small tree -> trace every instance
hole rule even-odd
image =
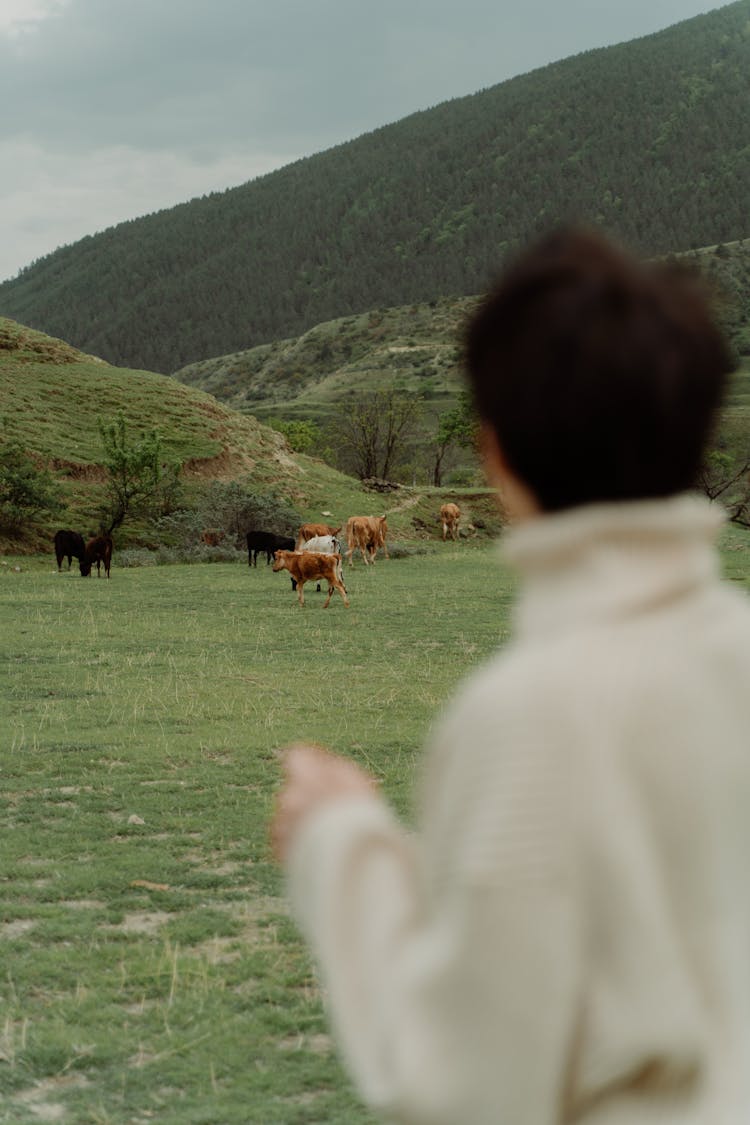
[[[323,436],[319,426],[313,420],[307,419],[287,421],[277,418],[269,418],[267,424],[285,437],[293,451],[301,453],[313,453],[320,447]]]
[[[720,501],[726,509],[730,520],[743,526],[750,527],[750,437],[744,417],[736,417],[727,412],[722,419],[713,447],[706,456],[697,484],[710,499]]]
[[[356,475],[361,479],[378,478],[387,480],[413,431],[421,408],[421,401],[418,397],[400,392],[392,386],[375,391],[341,407],[337,414],[335,425],[337,438]]]
[[[702,468],[699,483],[703,492],[712,500],[720,500],[726,509],[730,520],[746,527],[750,527],[750,455],[739,457],[723,450],[712,450],[708,455]]]
[[[451,448],[458,446],[465,448],[475,446],[477,439],[477,421],[469,391],[462,391],[456,407],[439,415],[437,428],[432,445],[432,484],[438,488],[442,483],[442,474],[445,457]]]
[[[162,447],[160,434],[154,429],[135,442],[130,440],[124,415],[120,413],[115,420],[107,423],[100,421],[99,428],[104,450],[103,461],[108,473],[107,488],[107,506],[102,515],[102,527],[109,533],[121,525],[127,516],[160,499],[165,471],[171,486],[175,483],[180,468],[174,464],[167,466],[162,463]]]
[[[0,526],[14,536],[43,513],[54,513],[60,507],[60,497],[51,476],[47,470],[38,468],[33,459],[17,441],[0,444]]]

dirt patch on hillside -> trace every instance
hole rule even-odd
[[[119,931],[132,934],[155,935],[168,920],[173,916],[165,911],[138,911],[127,913],[124,917],[122,922],[118,924],[103,924],[98,929],[112,931]]]
[[[64,475],[70,479],[78,481],[103,482],[107,479],[107,473],[103,466],[89,463],[79,463],[60,458],[53,458],[49,463],[51,469]]]
[[[0,925],[0,939],[12,940],[25,934],[32,930],[36,924],[35,920],[27,919],[20,919],[9,922]]]
[[[217,480],[234,480],[237,476],[253,471],[258,461],[248,454],[224,450],[219,454],[209,458],[190,458],[183,465],[183,474],[195,478]]]
[[[61,1102],[52,1100],[54,1096],[59,1096],[70,1090],[84,1088],[90,1085],[90,1081],[84,1074],[64,1074],[41,1080],[32,1086],[15,1094],[13,1099],[17,1106],[26,1106],[40,1122],[54,1122],[63,1121],[67,1115],[66,1106]]]
[[[10,321],[3,319],[0,329],[0,351],[12,352],[17,361],[24,362],[64,364],[80,362],[83,357],[82,353],[64,341],[41,334]]]

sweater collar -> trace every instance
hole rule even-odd
[[[589,505],[543,516],[511,528],[501,545],[504,557],[522,576],[522,589],[516,609],[516,630],[522,636],[553,633],[562,629],[629,617],[670,601],[700,585],[713,581],[718,574],[718,556],[713,544],[724,518],[722,509],[697,495],[684,494],[664,499]]]

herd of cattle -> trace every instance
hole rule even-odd
[[[338,527],[317,523],[304,523],[298,530],[296,539],[263,530],[252,530],[247,533],[248,565],[257,567],[258,554],[265,554],[267,566],[273,560],[273,572],[288,570],[301,607],[304,603],[304,585],[308,582],[327,582],[328,594],[323,608],[328,608],[334,589],[338,592],[347,608],[349,603],[343,579],[342,560],[344,556],[339,535],[344,529],[346,545],[345,557],[353,567],[355,551],[359,551],[366,566],[373,565],[379,548],[389,558],[387,546],[387,517],[354,516]],[[90,576],[94,562],[99,576],[102,563],[109,579],[113,545],[110,535],[93,536],[86,543],[80,534],[68,529],[59,529],[54,536],[54,546],[59,572],[66,556],[70,570],[73,557],[78,558],[81,576]],[[440,514],[443,539],[457,539],[460,510],[454,502],[441,505]],[[225,534],[219,530],[207,530],[202,533],[202,542],[212,546],[219,545]]]

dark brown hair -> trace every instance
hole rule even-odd
[[[554,511],[586,503],[668,496],[693,486],[733,362],[727,344],[714,322],[709,301],[694,275],[670,265],[641,263],[594,231],[570,229],[553,233],[527,251],[512,265],[469,323],[466,339],[466,362],[478,413],[494,430],[511,470],[532,490],[544,511]]]

